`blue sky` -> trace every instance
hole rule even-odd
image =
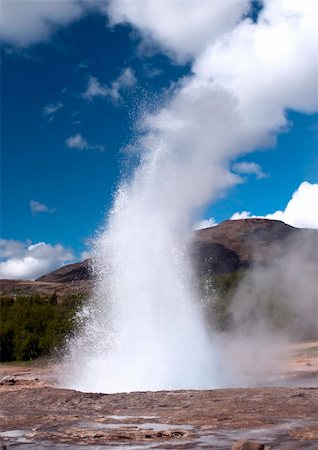
[[[43,241],[72,247],[78,252],[85,248],[84,240],[94,235],[96,228],[103,223],[104,217],[112,202],[112,197],[128,159],[124,149],[132,142],[134,122],[145,103],[152,103],[155,108],[158,96],[183,74],[189,72],[189,67],[175,64],[164,55],[155,55],[151,57],[138,56],[135,51],[139,41],[131,36],[132,31],[130,26],[118,26],[114,29],[105,26],[105,18],[97,15],[92,15],[54,34],[48,43],[35,45],[22,52],[9,52],[7,47],[2,48],[2,137],[3,191],[2,205],[3,217],[2,230],[3,238],[23,240],[30,239],[34,242]],[[121,98],[118,103],[107,97],[88,102],[83,97],[90,76],[95,76],[103,85],[110,85],[127,66],[135,72],[136,84],[120,93]],[[69,148],[66,143],[66,138],[80,134],[92,145],[102,145],[105,150]],[[55,209],[54,213],[31,214],[30,206],[31,198]],[[60,106],[59,110],[47,116],[43,113],[45,106]]]
[[[111,13],[97,8],[87,8],[65,18],[50,16],[54,26],[47,31],[27,31],[16,36],[17,25],[14,18],[12,26],[3,23],[1,58],[1,159],[2,166],[1,231],[2,260],[25,258],[25,249],[32,244],[45,243],[49,251],[59,245],[59,256],[43,267],[44,271],[69,261],[78,260],[88,248],[87,242],[102,225],[111,205],[118,183],[127,172],[131,171],[136,161],[129,151],[129,147],[136,139],[136,122],[142,114],[158,110],[171,94],[176,83],[181,79],[193,73],[193,63],[198,57],[197,49],[188,52],[176,44],[176,36],[171,37],[171,48],[154,24],[151,39],[136,19],[116,21]],[[243,152],[229,161],[234,171],[241,176],[241,182],[228,189],[215,201],[207,203],[195,220],[213,218],[216,223],[228,219],[235,213],[245,211],[252,215],[263,216],[284,209],[303,181],[313,185],[318,184],[318,158],[317,154],[318,116],[314,111],[303,113],[290,109],[286,114],[290,124],[277,133],[276,142],[252,153]],[[29,2],[30,27],[45,17],[32,16],[33,2]],[[34,274],[21,271],[23,278]],[[9,270],[2,277],[11,275]]]

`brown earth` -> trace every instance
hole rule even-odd
[[[87,295],[90,291],[93,284],[91,280],[79,280],[67,283],[51,282],[30,281],[18,280],[10,280],[2,279],[0,282],[0,297],[7,297],[14,298],[22,296],[40,295],[44,297],[48,297],[55,293],[58,298],[74,295]]]
[[[78,450],[83,447],[94,450],[103,448],[122,449],[228,449],[232,448],[250,450],[273,449],[288,450],[299,449],[318,450],[318,387],[305,387],[309,375],[315,382],[311,386],[318,386],[318,341],[293,345],[292,356],[282,369],[281,384],[297,383],[299,387],[271,387],[240,389],[221,389],[206,391],[178,391],[144,392],[111,394],[83,393],[55,387],[54,372],[50,369],[37,364],[27,367],[1,365],[0,400],[2,405],[0,435],[3,445],[10,449],[71,449]]]

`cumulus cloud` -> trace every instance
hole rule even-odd
[[[82,150],[90,149],[97,150],[102,152],[106,149],[103,145],[97,144],[92,144],[87,141],[80,133],[74,134],[76,135],[71,136],[66,139],[66,145],[70,148],[72,148]]]
[[[283,221],[287,224],[300,228],[309,228],[318,229],[318,184],[313,184],[306,182],[301,183],[297,190],[293,193],[292,197],[283,211],[279,210],[273,213],[268,214],[264,216],[256,216],[247,211],[237,212],[231,217],[232,220],[252,217],[257,219],[257,217]]]
[[[5,1],[1,2],[1,16],[0,39],[9,44],[20,47],[25,47],[43,41],[47,41],[52,34],[60,27],[65,26],[76,20],[80,19],[86,12],[90,2],[82,2],[75,0],[65,1],[57,0],[53,1],[49,0],[31,1],[16,0],[18,1]]]
[[[318,184],[311,184],[307,182],[303,182],[294,193],[291,199],[283,211],[277,211],[266,216],[266,218],[285,221],[284,222],[296,227],[313,228],[318,228]]]
[[[110,86],[105,85],[101,84],[97,78],[91,76],[89,79],[88,84],[86,89],[82,95],[84,99],[91,101],[97,97],[107,97],[113,100],[115,103],[119,101],[121,97],[120,95],[120,91],[131,88],[135,86],[137,82],[137,80],[133,71],[131,68],[125,68],[116,79],[112,82]]]
[[[0,279],[35,279],[65,264],[74,260],[74,253],[69,249],[64,248],[61,244],[53,245],[42,242],[34,244],[30,244],[30,242],[23,242],[11,240],[1,240],[0,244],[1,254],[1,258],[8,258],[0,263]]]
[[[249,9],[249,0],[228,0],[224,2],[199,2],[195,0],[175,0],[168,2],[157,2],[124,0],[119,2],[115,0],[105,2],[98,0],[55,0],[29,1],[18,0],[1,2],[1,20],[0,39],[5,42],[14,46],[25,47],[40,42],[47,41],[56,30],[73,22],[80,19],[92,10],[108,16],[112,24],[128,23],[141,32],[141,36],[146,40],[161,48],[179,60],[190,58],[202,51],[206,44],[232,27]]]
[[[232,170],[237,173],[241,175],[250,175],[254,174],[258,179],[269,177],[268,176],[262,169],[261,166],[257,164],[254,162],[248,162],[244,161],[242,162],[236,163],[232,166]]]
[[[10,257],[15,255],[21,251],[26,246],[24,245],[29,245],[32,243],[28,240],[27,243],[11,239],[0,239],[0,257],[1,259]]]
[[[102,85],[96,77],[90,76],[86,90],[83,92],[82,96],[87,100],[91,100],[95,98],[96,97],[105,97],[110,94],[108,94],[109,88],[108,88],[104,85]]]
[[[232,28],[249,8],[249,0],[243,0],[211,1],[205,2],[194,0],[177,0],[166,2],[159,2],[143,0],[138,1],[126,0],[121,1],[111,0],[107,5],[106,11],[112,24],[128,23],[140,31],[144,39],[153,43],[170,54],[179,61],[192,58],[202,52],[208,42],[213,41],[223,33]]]
[[[232,215],[230,219],[231,220],[236,220],[245,219],[251,217],[251,213],[248,211],[244,211],[240,212],[237,212]]]
[[[33,200],[31,200],[30,203],[30,209],[32,213],[32,214],[43,213],[53,213],[57,210],[54,208],[50,208],[46,205],[37,201]]]
[[[117,79],[112,82],[111,89],[111,95],[115,100],[119,98],[119,92],[120,90],[134,87],[137,83],[137,80],[135,76],[134,71],[130,68],[125,68],[120,74],[117,78]]]

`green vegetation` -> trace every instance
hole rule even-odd
[[[233,296],[238,285],[244,276],[244,272],[233,272],[235,273],[230,273],[218,275],[207,276],[201,279],[199,288],[204,299],[204,304],[205,316],[209,324],[218,331],[225,331],[231,328],[232,324],[232,316],[230,310],[230,306],[232,302]]]
[[[248,328],[258,325],[260,319],[268,325],[271,330],[292,330],[295,336],[311,338],[315,332],[308,328],[306,323],[289,310],[288,301],[280,290],[278,286],[271,286],[264,291],[257,289],[249,279],[247,271],[202,277],[198,282],[197,287],[201,295],[203,312],[209,327],[220,332],[232,331],[235,327],[243,325]],[[61,346],[66,337],[73,333],[78,325],[75,316],[85,300],[84,296],[70,296],[58,299],[55,293],[48,297],[36,295],[32,296],[4,297],[0,300],[0,333],[1,362],[31,360],[41,356],[49,355]],[[236,297],[237,289],[243,280],[244,287],[248,286],[248,290]],[[241,314],[239,318],[233,316],[233,312],[239,309]]]
[[[65,298],[59,303],[54,292],[50,297],[45,297],[37,295],[13,298],[7,297],[2,297],[0,301],[0,336],[1,362],[31,360],[41,356],[46,355],[52,352],[61,345],[65,337],[74,331],[75,325],[75,315],[84,300],[81,296],[72,296]]]

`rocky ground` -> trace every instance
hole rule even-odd
[[[266,386],[262,388],[220,389],[208,391],[190,391],[146,392],[111,394],[83,393],[56,387],[52,369],[37,364],[25,367],[8,365],[1,365],[0,401],[2,406],[0,432],[3,449],[79,449],[83,447],[94,450],[106,448],[115,449],[238,449],[252,450],[271,449],[290,450],[295,449],[318,450],[318,342],[312,342],[293,346],[293,356],[284,368],[279,384],[287,387]]]

